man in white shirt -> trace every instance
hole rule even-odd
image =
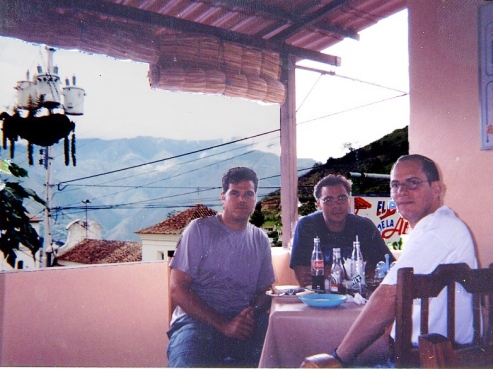
[[[397,206],[399,213],[409,221],[412,229],[401,257],[372,295],[367,304],[333,354],[326,357],[326,367],[342,367],[349,366],[359,354],[383,334],[395,321],[397,270],[403,267],[413,267],[415,273],[429,274],[440,264],[465,262],[472,268],[477,268],[477,262],[473,240],[467,226],[446,206],[442,205],[442,185],[436,165],[432,160],[421,155],[407,155],[399,158],[391,170],[391,195]],[[456,341],[463,343],[470,342],[472,338],[472,314],[469,294],[464,293],[460,288],[456,292],[456,310],[461,317],[456,323]],[[430,332],[446,334],[446,316],[445,312],[446,297],[443,293],[434,299],[430,307]],[[413,343],[417,344],[419,328],[419,312],[414,308],[413,315]]]

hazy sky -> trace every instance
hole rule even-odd
[[[409,96],[394,98],[408,91],[407,11],[403,11],[362,32],[360,41],[345,40],[325,52],[342,57],[342,67],[336,67],[306,63],[304,65],[332,71],[345,78],[298,70],[296,75],[298,139],[297,145],[298,157],[325,162],[329,156],[338,157],[344,155],[343,144],[350,141],[354,147],[364,146],[397,128],[405,127],[409,121]],[[59,76],[64,80],[76,74],[78,86],[86,91],[84,115],[71,118],[76,124],[77,138],[95,138],[108,139],[141,136],[148,136],[195,140],[218,139],[228,140],[256,135],[279,128],[279,105],[259,103],[243,99],[220,96],[151,90],[147,76],[148,65],[74,51],[56,50],[53,63],[59,67]],[[44,47],[17,40],[0,37],[0,111],[11,111],[16,101],[15,82],[25,79],[27,69],[33,77],[38,64],[46,68],[47,56]],[[258,137],[259,147],[279,153],[279,133]],[[372,83],[384,87],[377,87],[360,81]]]

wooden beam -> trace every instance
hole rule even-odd
[[[347,3],[347,0],[334,0],[328,4],[306,17],[300,18],[299,20],[289,27],[272,38],[271,40],[276,42],[284,41],[295,34],[299,32],[303,29],[327,16],[328,13],[338,7],[343,5]]]
[[[318,1],[307,2],[301,7],[297,8],[295,12],[289,12],[279,7],[268,6],[258,1],[232,0],[196,0],[194,1],[232,10],[237,9],[243,10],[251,14],[263,13],[270,18],[284,22],[284,23],[297,24],[301,22],[303,24],[304,19],[298,15],[307,12],[311,8],[319,4]],[[345,38],[348,37],[359,41],[360,37],[358,33],[351,30],[334,25],[322,22],[318,22],[311,25],[314,27],[330,33],[338,35]],[[272,28],[282,28],[282,26],[277,25]],[[308,24],[304,24],[305,28]]]
[[[237,9],[248,11],[249,14],[255,14],[262,13],[269,16],[269,17],[274,18],[281,20],[288,20],[293,18],[293,14],[281,8],[267,5],[265,3],[258,1],[232,0],[194,0],[194,1],[232,10],[236,8]]]
[[[52,0],[45,5],[60,8],[68,8],[98,13],[105,16],[109,16],[137,22],[175,30],[187,33],[199,33],[212,35],[224,40],[256,48],[280,53],[286,50],[300,59],[307,59],[336,66],[340,65],[340,58],[335,56],[330,55],[311,50],[284,44],[284,42],[274,42],[231,31],[165,15],[152,12],[124,5],[97,0]],[[17,2],[22,2],[27,0],[17,0]]]
[[[341,58],[336,56],[331,55],[300,48],[293,46],[289,45],[285,45],[285,50],[291,54],[294,55],[300,59],[307,59],[316,61],[335,66],[341,66]]]
[[[67,8],[97,13],[106,16],[115,17],[124,20],[128,20],[187,33],[199,33],[212,35],[228,41],[234,42],[254,47],[261,48],[265,46],[265,42],[261,39],[257,39],[244,34],[230,31],[224,29],[203,24],[154,12],[149,11],[130,6],[98,0],[52,0],[45,5],[60,8]]]
[[[349,29],[343,28],[324,22],[318,22],[313,26],[323,31],[338,35],[339,35],[345,38],[350,38],[359,41],[360,39],[360,35],[356,32],[353,31]]]

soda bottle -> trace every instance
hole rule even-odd
[[[364,262],[360,248],[360,244],[358,240],[358,236],[356,236],[356,241],[353,242],[353,250],[351,260],[351,273],[352,289],[357,292],[361,293],[365,285],[365,266]]]
[[[333,261],[331,271],[330,282],[331,280],[330,287],[330,293],[342,293],[343,287],[343,282],[345,278],[345,274],[341,262],[341,257],[340,248],[333,248]]]
[[[325,291],[324,278],[325,280],[324,273],[324,260],[322,252],[320,246],[320,241],[319,237],[314,237],[314,246],[311,259],[311,265],[312,285],[312,289],[319,293],[324,293]]]

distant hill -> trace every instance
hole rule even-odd
[[[76,141],[76,166],[64,166],[63,142],[54,145],[53,208],[53,240],[62,242],[66,240],[66,226],[73,220],[86,218],[85,205],[82,201],[89,200],[87,207],[87,218],[102,224],[104,238],[110,240],[133,241],[140,240],[133,232],[152,225],[199,202],[217,211],[221,210],[220,194],[221,178],[226,170],[235,166],[248,166],[255,170],[260,178],[259,199],[280,186],[280,159],[277,155],[256,150],[242,142],[216,148],[210,148],[223,144],[220,140],[202,141],[191,141],[144,137],[128,139],[109,140],[93,139],[81,139]],[[32,166],[27,165],[26,145],[21,141],[16,143],[14,162],[29,171],[29,179],[23,180],[23,185],[34,189],[41,197],[45,197],[46,169],[38,164],[40,147],[35,146],[33,158],[36,164]],[[34,215],[43,219],[43,209],[35,204],[28,204],[27,208]],[[310,159],[298,159],[298,168],[311,168],[316,161]],[[9,150],[0,149],[0,158],[5,159],[10,157]],[[130,167],[134,169],[123,170]]]
[[[280,187],[280,159],[278,155],[245,148],[245,143],[237,143],[219,148],[202,151],[202,149],[222,144],[220,140],[202,141],[188,141],[146,137],[139,137],[130,139],[107,140],[95,139],[81,139],[76,142],[77,166],[64,166],[63,143],[54,145],[53,212],[53,240],[64,243],[66,239],[66,226],[72,221],[85,218],[85,204],[81,202],[89,199],[87,217],[103,225],[103,238],[110,240],[138,241],[134,231],[153,225],[199,202],[217,211],[221,211],[221,203],[219,198],[221,177],[228,168],[235,166],[247,166],[256,170],[260,179],[259,197],[265,220],[271,223],[280,224],[280,191],[272,191]],[[298,197],[302,205],[299,210],[302,216],[316,210],[312,193],[314,184],[324,176],[330,173],[342,174],[348,177],[350,172],[380,173],[388,174],[392,165],[399,156],[408,153],[408,129],[403,127],[364,147],[354,150],[340,158],[329,158],[324,165],[309,159],[298,159],[298,169],[309,168],[300,172]],[[15,145],[14,162],[28,170],[29,178],[22,181],[24,185],[33,189],[43,198],[45,193],[46,172],[43,166],[38,165],[28,166],[25,145],[20,142]],[[353,179],[353,194],[388,194],[388,180]],[[27,205],[28,210],[43,220],[43,209],[33,203]],[[5,159],[9,158],[8,150],[0,149],[0,158]],[[39,162],[39,147],[35,147],[34,162]],[[184,155],[190,152],[197,152],[191,155]]]
[[[352,149],[344,156],[340,158],[329,158],[325,164],[317,164],[309,171],[298,178],[298,197],[301,204],[299,211],[299,215],[307,215],[316,210],[313,195],[313,187],[320,179],[329,174],[341,174],[352,181],[352,195],[389,195],[389,179],[351,178],[350,172],[389,174],[393,163],[402,155],[408,154],[409,150],[408,135],[408,127],[397,130],[359,149]],[[263,198],[262,203],[262,212],[266,220],[280,224],[280,191],[274,191]]]

